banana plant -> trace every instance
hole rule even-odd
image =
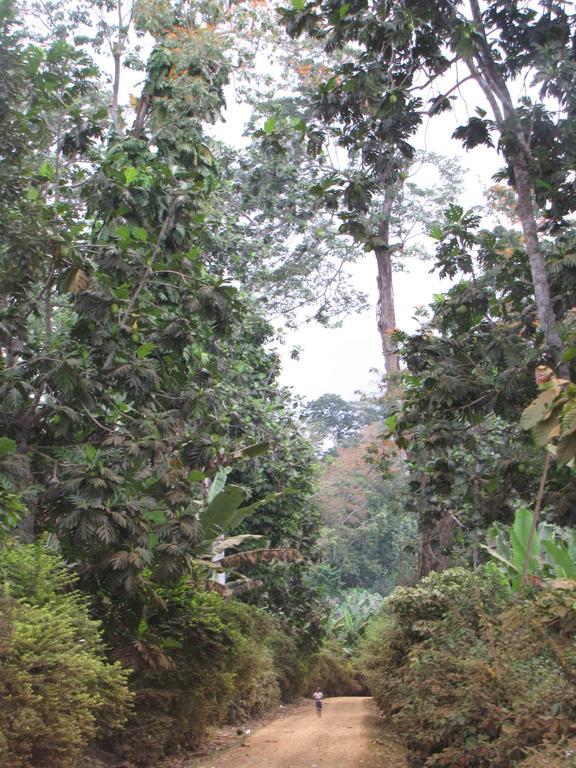
[[[246,499],[246,492],[242,487],[235,485],[225,485],[230,469],[219,469],[211,484],[206,505],[201,508],[198,514],[198,519],[201,526],[203,545],[210,546],[218,537],[235,530],[248,517],[254,513],[257,509],[275,499],[280,494],[271,494],[247,506],[242,506]]]
[[[351,588],[343,591],[335,603],[328,620],[328,634],[342,642],[350,652],[364,633],[373,616],[381,609],[384,599],[381,595],[361,588]]]
[[[576,530],[571,529],[566,532],[566,540],[561,539],[551,536],[542,539],[542,545],[548,556],[549,560],[553,567],[556,576],[560,578],[576,579]]]
[[[576,529],[562,529],[543,523],[538,527],[537,535],[533,537],[529,552],[530,531],[532,523],[532,512],[524,506],[517,510],[514,523],[508,530],[497,527],[490,528],[487,532],[487,543],[483,547],[500,566],[507,576],[514,591],[520,590],[523,573],[542,579],[549,578],[576,579]]]
[[[253,565],[260,562],[273,561],[296,561],[302,557],[296,548],[267,548],[251,550],[226,556],[225,550],[239,546],[245,542],[263,538],[255,534],[242,534],[230,537],[227,533],[232,533],[243,521],[254,513],[257,509],[278,497],[278,493],[271,494],[249,505],[242,506],[246,498],[246,491],[238,485],[226,485],[228,476],[231,470],[227,468],[220,468],[210,486],[206,505],[198,512],[198,520],[202,529],[201,560],[205,566],[221,570],[247,564]],[[220,578],[218,583],[225,588],[225,578]]]

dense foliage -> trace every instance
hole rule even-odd
[[[536,310],[530,292],[527,264],[522,243],[510,220],[494,229],[481,229],[478,215],[454,206],[447,211],[443,227],[438,228],[437,269],[453,277],[454,286],[436,298],[418,333],[398,336],[408,368],[401,411],[387,419],[388,432],[406,452],[411,480],[411,507],[418,516],[423,540],[420,556],[420,575],[449,563],[452,558],[463,556],[465,562],[478,562],[478,545],[484,530],[496,521],[511,522],[517,502],[532,505],[539,487],[543,455],[519,424],[522,411],[538,391],[533,376],[542,356]],[[547,240],[555,305],[569,328],[574,281],[573,259],[563,251],[567,242],[572,242],[573,232],[567,227],[559,240]],[[557,462],[552,462],[544,495],[544,515],[549,522],[573,526],[574,473]]]
[[[26,27],[15,4],[3,1],[0,54],[3,58],[0,202],[2,225],[0,253],[0,535],[32,539],[47,533],[87,598],[61,611],[33,602],[33,592],[4,596],[6,686],[22,688],[5,717],[22,717],[21,764],[69,764],[94,737],[140,765],[185,745],[197,745],[210,725],[256,715],[304,690],[310,659],[322,633],[312,604],[318,595],[309,588],[310,602],[281,618],[286,597],[314,552],[318,518],[311,503],[313,456],[294,419],[291,396],[278,385],[278,355],[270,348],[275,333],[246,283],[233,285],[225,262],[212,259],[213,234],[220,225],[213,204],[223,183],[203,125],[219,116],[230,71],[223,39],[204,27],[211,13],[166,7],[163,21],[142,5],[136,18],[140,31],[153,31],[154,43],[145,65],[143,91],[126,109],[108,101],[104,74],[94,61],[103,41],[76,33],[92,22],[91,10],[45,6],[42,28]],[[236,532],[227,547],[258,546],[248,563],[278,557],[285,562],[274,589],[265,591],[268,614],[205,589],[223,587],[207,576],[220,536]],[[105,735],[104,725],[125,716],[104,715],[108,700],[98,686],[108,673],[109,698],[128,701],[124,674],[99,659],[104,650],[128,670],[134,712],[120,735]],[[18,664],[35,652],[53,657],[54,677],[45,691],[35,691]],[[229,582],[255,588],[237,557]],[[76,685],[63,691],[77,655]],[[103,26],[103,35],[127,34],[128,29]],[[87,612],[102,622],[98,642]],[[1,745],[12,755],[12,741]]]
[[[96,737],[103,738],[122,727],[130,710],[132,698],[127,686],[127,674],[118,663],[111,664],[106,660],[101,625],[91,618],[86,600],[75,589],[74,581],[61,558],[41,543],[33,545],[12,545],[0,551],[0,757],[3,765],[13,768],[45,767],[68,768],[75,766],[87,743]]]
[[[495,766],[538,765],[539,751],[544,761],[555,752],[560,760],[549,765],[570,766],[570,738],[574,716],[574,583],[557,590],[549,587],[514,605],[508,585],[495,570],[481,569],[475,572],[458,569],[430,575],[414,588],[398,588],[388,600],[381,618],[374,624],[363,649],[362,665],[370,689],[409,747],[411,766]],[[534,748],[536,754],[524,762]]]
[[[146,619],[139,629],[139,638],[124,653],[131,653],[136,672],[133,684],[135,695],[134,714],[119,737],[106,743],[136,765],[148,765],[182,747],[197,748],[212,727],[232,722],[240,723],[273,710],[282,701],[290,701],[302,693],[308,683],[309,666],[306,660],[300,658],[296,633],[288,623],[275,620],[263,611],[205,590],[190,583],[184,583],[176,588],[162,591],[160,596],[165,606],[148,610]]]
[[[276,8],[260,2],[47,2],[0,0],[0,760],[13,768],[72,768],[90,742],[133,765],[153,764],[183,748],[196,749],[214,726],[261,715],[319,685],[331,696],[370,691],[408,745],[413,768],[568,765],[573,751],[575,657],[576,387],[569,379],[576,360],[576,291],[574,163],[575,20],[564,3],[474,0],[462,2],[294,0],[279,12],[291,41],[277,24]],[[365,301],[347,274],[364,252],[373,252],[378,270],[379,327],[387,374],[386,399],[348,402],[330,393],[300,407],[280,384],[279,327],[313,321],[336,324]],[[457,202],[463,175],[457,162],[416,148],[423,121],[451,111],[468,80],[476,84],[474,113],[452,133],[468,151],[481,144],[503,157],[499,181],[470,211]],[[434,270],[452,284],[420,315],[421,327],[411,334],[397,330],[391,272],[412,256],[428,255],[435,246]],[[231,83],[252,110],[241,148],[213,139],[210,128],[224,113]],[[141,72],[140,93],[124,98],[128,70]],[[426,165],[437,183],[423,190],[412,177]],[[363,683],[352,662],[361,644]],[[261,59],[270,56],[275,72],[261,73]]]
[[[58,225],[58,257],[27,259],[20,272],[6,269],[6,296],[2,385],[7,483],[33,494],[34,531],[49,529],[57,534],[68,557],[88,563],[82,577],[104,583],[115,593],[131,595],[141,588],[144,569],[150,567],[162,578],[177,578],[185,569],[186,554],[198,543],[194,520],[194,499],[202,499],[199,470],[213,470],[246,444],[269,441],[279,446],[269,459],[262,459],[260,476],[288,450],[292,468],[297,463],[292,446],[298,437],[275,381],[277,358],[263,348],[273,331],[246,298],[203,264],[204,206],[218,180],[213,158],[203,139],[200,122],[221,107],[225,68],[218,65],[218,49],[192,30],[179,48],[171,37],[158,44],[150,56],[144,91],[133,130],[124,136],[113,134],[103,144],[74,147],[70,163],[62,140],[38,171],[38,146],[27,144],[30,167],[19,181],[25,189]],[[190,70],[201,57],[211,57],[220,74],[215,79],[208,68],[195,78],[169,79],[169,71],[185,62]],[[21,244],[4,238],[3,256],[6,267],[17,250],[25,258]],[[274,478],[259,481],[257,492],[283,489],[284,476],[279,487]],[[33,54],[49,68],[54,64],[50,51],[34,47]],[[33,52],[13,40],[14,56],[24,62]],[[30,107],[15,100],[14,113],[31,122]],[[82,54],[61,44],[58,55],[74,61]],[[302,516],[303,495],[294,494],[290,510]],[[78,166],[76,175],[60,179],[57,168],[60,162],[69,174]],[[12,198],[13,216],[23,216],[19,198]],[[74,199],[64,202],[63,190],[72,188]],[[201,90],[190,109],[190,89]],[[86,72],[74,74],[86,88]],[[37,75],[33,68],[29,86],[35,89]],[[308,462],[302,448],[301,471]],[[39,292],[45,300],[41,307],[35,297]],[[88,161],[93,163],[89,176],[84,169]]]
[[[312,130],[318,132],[321,145],[332,132],[339,145],[362,158],[365,173],[359,181],[362,197],[367,201],[386,184],[393,198],[393,185],[401,181],[405,162],[415,156],[414,137],[424,120],[452,110],[460,88],[471,79],[478,87],[471,97],[476,100],[476,113],[452,133],[468,150],[480,145],[499,148],[506,165],[503,175],[516,190],[517,207],[538,317],[546,341],[558,354],[562,348],[542,240],[533,203],[534,196],[551,227],[562,226],[574,208],[570,171],[573,157],[574,18],[564,6],[538,2],[526,9],[513,2],[430,3],[414,0],[370,5],[362,1],[339,6],[330,0],[294,1],[282,12],[290,35],[308,34],[326,54],[338,53],[316,93]],[[534,88],[517,96],[511,84],[522,78]],[[391,246],[383,228],[384,247]]]

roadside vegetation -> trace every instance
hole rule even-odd
[[[100,0],[0,0],[0,763],[7,768],[78,768],[87,755],[94,765],[158,765],[167,756],[198,749],[217,725],[245,723],[321,686],[327,695],[371,694],[408,749],[411,768],[569,768],[576,755],[576,384],[575,19],[568,3],[478,2],[290,0],[287,4]],[[331,392],[304,403],[281,384],[279,351],[285,329],[313,323],[333,327],[366,303],[349,274],[361,259],[372,259],[378,294],[376,317],[385,368],[381,391],[350,402]],[[418,314],[417,330],[397,329],[393,271],[423,265],[450,281]],[[461,202],[465,176],[450,140],[500,160],[501,168],[468,207]],[[249,113],[243,138],[215,139],[222,116],[233,123],[235,102]]]

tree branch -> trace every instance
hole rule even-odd
[[[138,284],[134,292],[131,297],[126,309],[119,318],[119,325],[125,329],[127,327],[126,323],[131,314],[136,302],[148,279],[153,271],[153,265],[155,260],[159,253],[163,243],[174,224],[178,201],[174,201],[171,206],[167,214],[159,234],[156,244]]]

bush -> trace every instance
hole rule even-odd
[[[257,717],[278,706],[281,700],[281,692],[278,677],[277,663],[272,642],[279,632],[276,622],[265,612],[235,601],[230,601],[226,606],[227,619],[234,624],[237,632],[234,659],[234,688],[233,695],[228,707],[228,722],[241,722],[253,717]]]
[[[310,671],[311,655],[305,654],[287,626],[278,625],[276,630],[270,637],[270,647],[273,653],[274,665],[282,701],[288,703],[292,703],[298,700],[304,693],[307,687]]]
[[[384,610],[370,625],[366,638],[361,645],[359,666],[363,678],[379,706],[384,712],[396,701],[402,700],[404,684],[396,670],[409,669],[409,655],[415,647],[434,636],[440,623],[455,609],[462,618],[463,626],[478,627],[481,617],[492,611],[497,612],[510,602],[511,596],[505,579],[498,573],[472,572],[462,568],[457,568],[438,573],[433,573],[414,587],[399,587],[386,599]]]
[[[372,628],[362,650],[362,665],[367,682],[382,710],[390,717],[409,748],[412,767],[508,768],[523,759],[529,749],[568,735],[573,724],[576,668],[571,630],[575,621],[574,592],[541,592],[529,600],[512,605],[510,592],[493,568],[471,572],[459,569],[430,576],[415,588],[396,590],[387,602],[385,613]]]
[[[139,641],[141,652],[149,661],[141,664],[133,679],[136,700],[134,714],[121,738],[113,744],[124,757],[140,765],[153,763],[181,748],[198,748],[211,728],[229,722],[241,722],[270,710],[281,702],[281,689],[289,690],[297,684],[298,673],[286,669],[295,646],[288,635],[282,634],[279,622],[262,610],[235,600],[225,600],[215,592],[206,592],[189,582],[185,582],[177,587],[160,591],[162,607],[152,615],[150,608],[146,628]]]
[[[306,693],[310,696],[318,685],[326,696],[356,696],[368,693],[362,683],[349,655],[347,655],[342,647],[333,642],[329,644],[311,659],[311,666]]]
[[[85,602],[72,588],[73,584],[60,558],[40,544],[30,545],[11,545],[0,551],[0,764],[6,768],[68,768],[74,765],[88,741],[122,724],[130,700],[125,674],[118,665],[107,663],[104,657],[98,623],[90,619]]]

